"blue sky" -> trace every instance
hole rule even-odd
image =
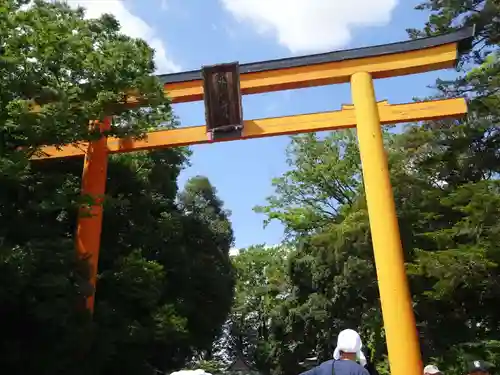
[[[201,65],[235,61],[242,63],[290,56],[387,43],[407,39],[405,29],[409,27],[421,27],[428,17],[424,12],[412,10],[419,0],[352,0],[348,2],[333,0],[288,0],[289,10],[280,11],[281,0],[125,0],[120,18],[125,32],[142,35],[159,51],[159,68],[174,70],[199,69]],[[284,233],[279,223],[274,223],[263,229],[263,216],[253,213],[253,206],[265,203],[265,198],[274,192],[270,180],[286,172],[285,149],[289,141],[288,137],[269,138],[198,146],[193,147],[192,166],[184,171],[178,181],[181,187],[188,178],[197,175],[207,176],[216,188],[227,209],[232,211],[231,219],[236,237],[235,247],[240,248],[259,243],[278,244]],[[249,96],[243,98],[245,119],[280,116],[338,109],[342,103],[351,103],[348,84]],[[409,102],[415,96],[423,96],[431,92],[427,87],[439,76],[451,76],[454,72],[436,72],[406,77],[400,77],[375,81],[378,100],[388,99],[391,103]],[[173,106],[183,126],[204,124],[203,103],[188,103]],[[114,0],[109,0],[109,11],[118,12]],[[98,1],[102,5],[106,0],[85,0],[95,8]],[[135,17],[131,22],[126,21],[131,14]],[[293,10],[294,3],[303,8]],[[320,7],[314,12],[313,6]]]

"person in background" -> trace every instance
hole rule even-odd
[[[442,373],[437,366],[429,364],[430,365],[425,366],[424,370],[423,371],[424,375],[442,375]]]
[[[361,339],[358,333],[351,329],[347,329],[340,332],[337,339],[337,344],[333,355],[333,359],[326,361],[311,369],[302,373],[301,375],[369,375],[368,371],[363,367],[366,363],[366,359],[362,351],[362,344]]]
[[[476,360],[468,363],[468,375],[489,375],[491,370],[492,366],[490,363],[482,361],[483,360]]]

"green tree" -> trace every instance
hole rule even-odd
[[[283,246],[268,247],[263,245],[257,245],[240,250],[239,254],[232,259],[237,275],[237,281],[235,289],[235,296],[232,310],[227,322],[222,342],[226,354],[232,359],[242,356],[263,373],[269,373],[271,366],[271,351],[273,347],[271,331],[271,322],[273,318],[273,312],[290,293],[290,284],[287,277],[287,268],[289,251]]]
[[[272,353],[276,372],[288,374],[301,372],[300,362],[311,356],[323,360],[331,357],[332,345],[338,332],[348,326],[370,332],[370,338],[364,341],[373,351],[380,355],[382,340],[379,306],[377,302],[378,294],[368,229],[367,215],[360,179],[361,170],[357,143],[354,131],[331,132],[323,137],[311,134],[292,138],[288,152],[290,171],[280,178],[274,180],[276,194],[269,198],[267,207],[259,207],[258,211],[267,213],[269,219],[281,220],[290,236],[290,242],[294,250],[290,255],[290,262],[287,269],[291,292],[274,312],[272,335],[275,344]]]
[[[229,249],[232,243],[232,231],[226,216],[221,216],[221,227],[229,230],[224,233],[210,227],[205,220],[212,207],[199,205],[199,213],[193,213],[176,202],[175,180],[179,171],[179,151],[167,150],[142,155],[140,162],[135,164],[140,171],[119,164],[114,171],[110,169],[110,181],[116,181],[108,190],[110,195],[104,221],[111,224],[104,230],[100,264],[101,274],[99,282],[96,309],[96,321],[101,329],[96,350],[102,354],[106,373],[117,373],[134,370],[138,373],[148,373],[150,366],[163,371],[181,368],[198,352],[209,350],[213,341],[219,334],[231,306],[234,277],[229,257]],[[187,197],[197,193],[192,179],[178,197]],[[135,178],[145,174],[145,180]],[[213,191],[212,196],[222,205]]]
[[[429,19],[422,30],[412,29],[408,30],[411,37],[427,36],[450,31],[461,27],[475,25],[476,32],[471,52],[462,56],[457,78],[450,80],[437,80],[436,85],[436,96],[466,96],[469,100],[469,116],[464,121],[432,121],[413,133],[414,143],[435,139],[429,146],[429,154],[419,162],[418,168],[434,168],[439,175],[440,179],[454,185],[491,178],[498,174],[500,137],[498,133],[499,109],[500,66],[498,56],[498,45],[500,41],[500,30],[499,26],[500,4],[495,0],[459,0],[446,2],[430,0],[422,3],[416,8],[430,13]]]
[[[410,126],[402,135],[386,134],[386,144],[390,154],[391,173],[402,238],[412,289],[416,315],[425,359],[433,357],[452,372],[463,368],[463,360],[474,353],[494,360],[498,346],[493,335],[498,329],[498,313],[494,307],[498,302],[498,272],[497,225],[495,218],[500,207],[497,181],[485,179],[454,185],[441,180],[438,166],[420,165],[434,145],[431,138],[417,144],[415,134],[421,130]],[[289,275],[291,294],[275,311],[272,328],[274,370],[279,373],[290,374],[300,371],[299,363],[308,357],[317,356],[322,360],[330,358],[337,332],[348,327],[360,330],[369,355],[377,362],[380,371],[387,372],[385,360],[385,344],[365,201],[362,187],[355,177],[350,187],[354,193],[350,202],[338,203],[330,218],[322,217],[322,204],[329,193],[312,178],[325,168],[333,170],[340,159],[354,159],[348,152],[340,155],[335,150],[323,153],[322,160],[331,160],[332,166],[317,162],[317,167],[304,155],[311,155],[320,143],[337,142],[348,135],[309,139],[296,148],[292,139],[292,170],[284,176],[294,175],[294,180],[276,179],[276,194],[263,211],[283,222],[293,234],[294,250],[290,256]],[[331,184],[350,179],[338,171],[330,176]],[[287,205],[303,198],[302,191],[313,192],[303,204]],[[350,145],[343,148],[357,154],[356,144],[353,138]],[[312,223],[304,217],[302,208],[311,212]],[[359,164],[348,172],[359,170]],[[329,146],[323,149],[334,150],[338,148]],[[308,184],[317,188],[308,191]],[[302,223],[296,231],[296,222]]]
[[[491,291],[498,289],[498,249],[489,241],[495,241],[496,224],[490,220],[490,214],[498,210],[498,163],[500,139],[498,134],[500,73],[498,56],[500,3],[495,0],[460,1],[442,2],[433,0],[424,2],[416,8],[431,13],[423,30],[409,30],[411,36],[430,35],[464,26],[476,25],[476,32],[471,53],[462,57],[462,62],[458,77],[450,81],[437,80],[437,96],[466,96],[469,100],[469,116],[461,121],[434,121],[425,123],[423,127],[412,129],[402,139],[401,148],[411,148],[413,164],[423,177],[439,183],[440,191],[434,194],[442,210],[434,215],[436,226],[428,227],[421,237],[427,241],[421,249],[434,248],[433,256],[419,251],[419,264],[412,270],[431,278],[423,285],[429,298],[440,302],[440,309],[451,309],[455,314],[429,318],[427,323],[435,328],[442,322],[448,329],[450,340],[455,343],[455,348],[446,351],[450,346],[443,337],[434,337],[437,355],[443,354],[452,371],[461,371],[455,357],[482,356],[496,363],[500,355],[498,344],[493,341],[492,332],[498,329],[498,312],[488,309],[498,302],[498,296]],[[465,298],[469,300],[464,304],[460,303]]]
[[[257,207],[256,211],[267,215],[266,223],[275,219],[280,221],[284,224],[286,233],[291,236],[310,233],[322,228],[338,216],[339,208],[345,204],[351,204],[355,199],[360,183],[361,170],[355,135],[351,130],[344,132],[331,132],[323,139],[318,138],[315,134],[306,134],[292,137],[291,142],[287,150],[287,163],[291,169],[282,176],[273,180],[275,195],[268,198],[268,205]]]
[[[498,200],[498,133],[498,81],[499,1],[480,0],[476,1],[463,0],[451,1],[428,0],[416,8],[430,12],[429,21],[422,30],[408,30],[412,37],[434,35],[467,25],[477,25],[471,54],[463,56],[457,78],[450,81],[437,80],[436,97],[465,96],[469,99],[469,117],[460,121],[440,120],[407,127],[401,135],[386,135],[386,146],[389,152],[392,182],[425,361],[434,357],[450,374],[463,372],[463,360],[478,356],[495,362],[499,359],[498,343],[493,335],[498,329],[498,273],[497,224],[494,219],[500,206]],[[275,353],[279,373],[297,373],[297,363],[311,353],[319,354],[320,359],[331,355],[330,340],[338,330],[349,326],[360,330],[381,371],[386,372],[384,344],[367,217],[359,171],[355,141],[348,147],[336,140],[348,137],[342,133],[319,138],[313,134],[292,139],[289,172],[275,181],[275,195],[270,198],[267,206],[258,208],[269,220],[278,219],[284,224],[295,246],[291,261],[290,278],[293,292],[281,307],[279,323],[274,326],[274,340],[283,343]],[[339,199],[339,194],[329,186],[342,186],[347,181],[353,192],[349,199]],[[325,183],[318,184],[318,178],[325,170]],[[313,156],[320,149],[320,158]],[[346,162],[354,167],[345,169]]]
[[[79,201],[82,160],[78,158],[29,162],[30,158],[42,144],[64,144],[98,137],[95,131],[89,130],[89,120],[117,114],[109,134],[138,136],[151,128],[177,126],[168,102],[164,97],[162,86],[154,76],[153,50],[142,41],[121,35],[118,21],[108,15],[92,20],[84,19],[84,10],[72,10],[66,4],[36,1],[28,8],[24,0],[0,1],[0,45],[4,52],[0,59],[0,283],[1,350],[0,372],[15,374],[90,374],[151,374],[153,370],[166,371],[182,367],[196,352],[209,349],[230,309],[234,276],[228,253],[233,240],[228,214],[207,179],[203,190],[213,200],[199,205],[194,213],[182,203],[199,193],[192,180],[184,192],[179,193],[176,180],[189,155],[185,148],[110,156],[95,313],[92,321],[84,306],[85,298],[90,293],[86,264],[77,259],[73,241]],[[131,91],[146,108],[123,106],[124,101]],[[209,220],[218,212],[216,225]]]

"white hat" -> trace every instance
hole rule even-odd
[[[340,332],[338,336],[337,343],[333,356],[335,360],[340,360],[340,351],[347,353],[356,353],[358,359],[361,365],[365,366],[367,362],[365,357],[362,351],[362,344],[361,339],[358,333],[351,329],[347,329]]]
[[[440,374],[441,372],[437,366],[433,365],[427,365],[426,367],[425,365],[424,371],[423,369],[424,374],[429,374],[433,375],[436,374]]]

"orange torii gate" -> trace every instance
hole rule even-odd
[[[422,375],[422,366],[418,337],[406,274],[398,224],[380,125],[445,118],[458,118],[467,113],[466,100],[461,98],[392,105],[386,102],[377,103],[373,85],[373,79],[420,73],[438,69],[453,68],[456,64],[460,53],[469,48],[474,34],[474,28],[464,28],[449,34],[385,45],[240,65],[236,63],[216,65],[199,70],[158,76],[164,83],[165,94],[175,103],[205,100],[207,125],[151,132],[143,140],[108,138],[104,137],[91,143],[83,142],[58,148],[50,146],[43,147],[41,159],[85,156],[81,193],[95,197],[96,202],[91,209],[92,215],[79,218],[76,240],[78,252],[91,258],[92,282],[95,287],[102,221],[102,208],[99,201],[104,195],[108,154],[207,143],[349,128],[357,129],[376,268],[391,371],[394,375]],[[347,105],[336,111],[243,121],[241,95],[342,83],[351,82],[353,105]],[[100,125],[102,130],[110,127],[110,118]],[[88,300],[88,308],[93,310],[94,296]]]

